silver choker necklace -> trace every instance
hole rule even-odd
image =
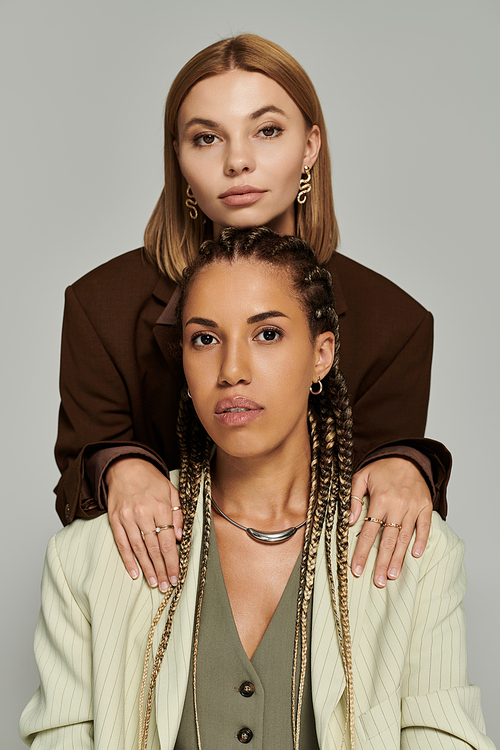
[[[239,524],[226,515],[212,498],[212,504],[220,515],[233,525],[245,531],[250,537],[256,541],[269,544],[277,544],[288,540],[295,534],[297,530],[304,526],[306,522],[305,519],[302,523],[295,527],[291,527],[282,531],[274,532],[263,532],[249,527],[245,527]]]

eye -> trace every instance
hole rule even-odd
[[[201,347],[205,347],[213,344],[217,342],[217,339],[211,334],[207,333],[204,333],[193,336],[191,340],[197,346]]]
[[[193,139],[195,144],[199,146],[209,146],[217,142],[220,139],[212,133],[203,133],[198,135]]]
[[[273,138],[279,136],[283,131],[283,129],[277,126],[273,125],[266,125],[258,131],[260,135],[261,134],[266,138]]]
[[[257,334],[256,339],[260,341],[271,342],[275,341],[282,338],[282,333],[278,329],[272,328],[265,328]]]

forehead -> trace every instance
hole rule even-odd
[[[204,79],[195,84],[184,100],[179,110],[178,121],[181,126],[193,117],[203,117],[207,119],[223,119],[225,113],[232,116],[248,117],[253,113],[264,107],[274,106],[280,109],[290,118],[302,117],[300,110],[292,99],[282,87],[275,81],[262,73],[245,71],[236,69]]]
[[[217,261],[199,270],[191,283],[183,311],[183,322],[194,316],[200,316],[218,321],[223,318],[234,319],[238,316],[245,319],[265,311],[278,310],[288,316],[306,318],[290,280],[288,269],[251,259],[239,259],[233,262],[225,261]]]

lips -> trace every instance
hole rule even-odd
[[[229,189],[220,195],[219,198],[223,203],[229,206],[243,206],[250,205],[258,201],[267,191],[250,185],[244,185],[240,186],[234,186]]]
[[[264,411],[263,407],[251,400],[243,397],[234,397],[221,400],[217,404],[215,410],[215,418],[221,423],[230,426],[238,426],[247,424],[260,416]]]

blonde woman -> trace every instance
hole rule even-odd
[[[252,230],[222,229],[218,241],[207,241],[181,284],[178,318],[185,379],[177,428],[181,458],[178,488],[184,519],[178,584],[163,596],[144,581],[134,583],[123,568],[106,515],[90,521],[77,520],[49,542],[36,647],[42,686],[21,717],[21,736],[35,748],[139,748],[184,750],[241,747],[287,749],[392,748],[494,748],[484,733],[478,689],[468,684],[465,667],[463,544],[435,513],[427,547],[420,559],[408,555],[398,580],[384,588],[375,588],[367,575],[356,579],[349,571],[355,537],[365,525],[381,529],[381,520],[364,515],[349,528],[352,457],[352,419],[345,381],[339,369],[338,323],[329,272],[319,266],[306,242],[261,228]],[[372,575],[375,551],[367,564]]]
[[[171,494],[167,468],[178,465],[174,426],[182,377],[171,355],[173,317],[182,269],[192,261],[202,240],[217,236],[223,227],[266,225],[279,233],[296,234],[308,241],[333,278],[343,342],[341,364],[346,376],[354,418],[353,522],[360,514],[362,496],[370,494],[369,514],[392,524],[393,533],[381,550],[373,578],[379,587],[397,577],[416,523],[417,535],[411,551],[418,557],[426,544],[433,498],[443,516],[450,455],[439,444],[423,439],[429,391],[432,347],[432,315],[388,280],[337,253],[338,229],[333,206],[329,152],[321,106],[311,81],[297,62],[279,46],[254,35],[243,35],[215,43],[195,56],[180,70],[168,94],[165,116],[165,186],[146,229],[144,249],[127,253],[91,272],[67,290],[61,361],[61,406],[56,456],[62,475],[57,488],[57,509],[65,524],[77,517],[90,518],[108,509],[112,529],[129,575],[138,578],[141,568],[150,584],[165,592],[169,580],[177,582],[178,564],[175,541],[179,536],[183,516]],[[360,575],[375,535],[373,528],[365,527],[358,542],[352,568]]]

